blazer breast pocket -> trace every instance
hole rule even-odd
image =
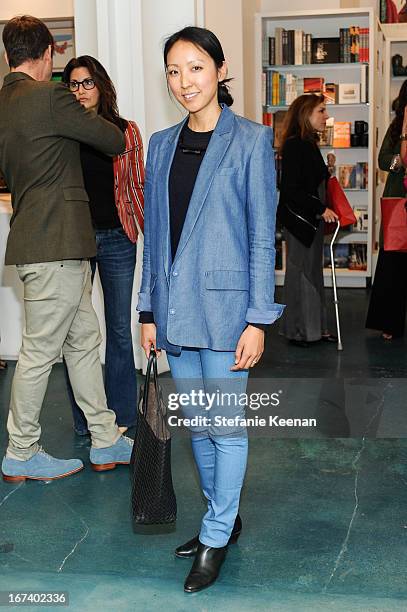
[[[82,201],[89,202],[89,198],[87,193],[85,189],[82,187],[71,186],[73,187],[63,187],[64,199],[68,201]]]
[[[220,176],[228,176],[236,174],[239,170],[239,167],[221,167],[216,171],[215,176],[219,175]]]

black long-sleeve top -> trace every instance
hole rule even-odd
[[[319,199],[318,188],[323,180],[330,176],[319,148],[316,143],[296,137],[287,138],[282,151],[282,168],[280,188],[280,202],[290,202],[296,212],[312,213],[314,216],[321,215],[325,212],[326,206]]]
[[[85,188],[88,194],[91,214],[93,225],[96,230],[111,229],[116,228],[121,226],[115,202],[114,191],[113,158],[106,155],[85,144],[81,144],[80,152]]]

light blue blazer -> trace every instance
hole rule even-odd
[[[241,333],[248,323],[273,323],[282,313],[284,306],[274,303],[275,232],[276,192],[272,130],[236,115],[227,107],[222,104],[222,111],[199,170],[174,261],[171,260],[171,251],[169,217],[169,174],[181,130],[186,120],[175,126],[153,134],[149,143],[145,181],[145,227],[142,281],[137,311],[152,311],[157,328],[157,347],[178,354],[182,347],[207,348],[220,351],[235,351]]]

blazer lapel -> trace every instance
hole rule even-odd
[[[157,175],[161,177],[158,199],[158,205],[161,222],[163,240],[162,245],[165,272],[168,280],[172,257],[171,254],[170,228],[169,213],[169,180],[170,172],[178,141],[181,130],[188,118],[186,118],[172,130],[164,144],[164,149],[159,169]]]
[[[231,139],[234,120],[234,114],[228,107],[223,106],[222,111],[206,152],[198,173],[186,216],[176,254],[174,259],[174,263],[178,260],[190,237],[213,181],[215,173],[221,162],[228,148]],[[166,185],[168,186],[168,182],[169,172],[168,172]],[[167,203],[168,201],[168,188],[167,190]],[[167,212],[170,207],[167,205]]]

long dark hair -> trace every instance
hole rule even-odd
[[[193,26],[188,26],[170,36],[165,43],[163,55],[165,68],[167,68],[167,57],[170,50],[176,42],[181,41],[189,42],[202,49],[212,58],[217,68],[221,68],[225,59],[222,47],[219,40],[214,33],[207,29]],[[233,104],[233,98],[230,93],[227,85],[232,79],[228,78],[219,82],[218,87],[218,102],[230,106]]]
[[[286,115],[280,149],[281,152],[287,139],[291,137],[296,136],[303,140],[307,140],[316,144],[319,140],[319,136],[311,124],[309,118],[316,106],[326,101],[322,94],[303,94],[295,99],[290,106]]]
[[[76,68],[82,67],[87,69],[95,83],[100,95],[98,113],[103,117],[117,126],[124,132],[127,126],[127,121],[120,117],[117,105],[117,97],[115,87],[103,65],[96,59],[88,55],[84,55],[71,59],[64,69],[62,77],[62,81],[67,85],[69,84],[72,71]]]
[[[393,146],[399,141],[401,133],[404,117],[404,111],[407,104],[407,80],[405,80],[402,85],[400,89],[398,97],[393,101],[392,107],[395,112],[395,116],[392,121],[390,125],[390,133],[391,141]]]

